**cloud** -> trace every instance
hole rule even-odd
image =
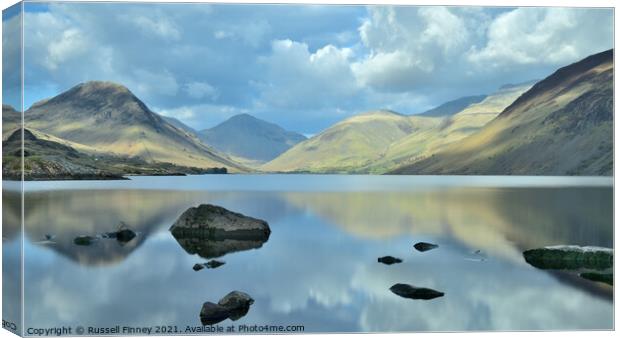
[[[414,113],[462,96],[490,93],[503,84],[543,78],[562,66],[613,46],[613,11],[608,9],[564,8],[518,8],[379,6],[247,5],[169,4],[165,5],[104,3],[58,3],[47,6],[45,10],[29,10],[33,4],[26,4],[25,27],[25,65],[26,105],[88,80],[108,80],[125,84],[148,105],[170,112],[184,112],[189,107],[211,104],[219,108],[195,115],[191,122],[195,128],[201,128],[228,114],[220,110],[244,111],[300,132],[315,133],[341,119],[366,110],[390,107],[404,113]]]
[[[602,9],[537,8],[519,8],[497,17],[490,26],[487,33],[488,41],[484,47],[472,49],[468,55],[469,61],[483,67],[490,67],[494,70],[503,67],[508,67],[516,65],[536,65],[541,64],[559,65],[568,63],[598,51],[604,50],[611,47],[613,42],[613,18],[608,10]]]
[[[9,8],[3,11],[3,18],[2,27],[3,31],[2,42],[3,53],[2,58],[2,65],[3,69],[2,76],[2,84],[3,104],[8,104],[12,106],[16,109],[21,110],[21,92],[22,82],[20,68],[21,70],[21,45],[20,41],[21,37],[21,19],[22,15],[17,5]]]
[[[184,89],[190,97],[197,99],[208,98],[212,100],[216,100],[219,94],[217,89],[208,83],[196,81],[188,83],[184,86]]]
[[[360,83],[382,91],[410,91],[414,88],[424,83],[449,61],[466,48],[470,38],[470,34],[462,18],[452,12],[456,10],[443,7],[369,7],[369,17],[362,24],[359,29],[361,40],[365,47],[369,49],[369,54],[354,65],[355,73]]]
[[[221,122],[235,115],[249,113],[250,111],[246,109],[228,105],[208,104],[198,104],[194,105],[184,105],[170,109],[158,107],[154,107],[153,110],[159,114],[170,117],[173,117],[178,119],[197,130],[200,130],[212,127]]]
[[[279,108],[322,108],[346,103],[349,98],[357,92],[358,88],[349,62],[353,57],[353,51],[349,48],[338,48],[332,45],[327,45],[311,53],[307,44],[287,39],[285,40],[273,40],[271,54],[259,60],[266,67],[267,81],[261,81],[254,84],[260,89],[261,95],[260,99],[268,106]]]
[[[119,16],[120,20],[124,21],[142,31],[147,35],[150,35],[164,39],[169,39],[178,40],[181,36],[178,26],[169,18],[159,12],[153,16],[148,16],[142,15],[138,16],[130,15],[123,15]]]

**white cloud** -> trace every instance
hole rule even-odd
[[[128,76],[124,83],[134,84],[130,87],[135,90],[137,95],[158,95],[173,96],[177,93],[179,86],[174,75],[170,72],[166,70],[155,72],[144,69],[136,69],[131,76]]]
[[[75,58],[85,53],[88,47],[88,43],[80,31],[76,29],[67,29],[62,32],[57,40],[51,41],[47,48],[48,54],[45,60],[46,66],[51,70],[57,69],[59,64],[65,62],[70,58]]]
[[[184,89],[190,97],[197,99],[207,98],[211,100],[216,100],[219,95],[219,91],[213,86],[206,82],[195,81],[185,84]]]
[[[255,49],[265,42],[271,31],[271,27],[267,21],[261,20],[256,20],[254,21],[250,20],[242,24],[232,25],[228,23],[223,25],[225,28],[216,30],[213,34],[214,38],[218,40],[222,40],[227,39],[240,42]]]
[[[61,17],[48,13],[27,13],[25,18],[24,33],[24,46],[32,52],[37,51],[42,57],[33,58],[50,71],[56,71],[63,63],[75,61],[86,53],[92,47],[87,36],[80,30],[72,26],[68,21]]]
[[[613,19],[607,10],[595,9],[543,8],[519,8],[498,16],[488,28],[488,42],[482,49],[475,48],[467,55],[470,62],[485,67],[490,67],[494,69],[516,65],[548,64],[555,65],[560,65],[573,62],[590,54],[612,47],[613,35]]]
[[[120,19],[126,21],[142,31],[143,33],[165,39],[179,39],[181,35],[180,31],[176,24],[171,20],[163,15],[147,16],[144,15],[140,16],[133,15],[124,15],[120,16]]]
[[[214,37],[217,39],[223,39],[231,37],[234,35],[232,32],[221,30],[219,30],[214,33]]]
[[[357,92],[358,88],[349,62],[353,57],[353,51],[348,48],[338,48],[332,45],[327,45],[312,53],[310,52],[307,44],[286,39],[272,41],[272,50],[270,55],[261,59],[261,63],[265,65],[267,74],[267,81],[256,83],[261,91],[261,101],[265,104],[280,108],[301,107],[323,107],[345,101]]]
[[[605,9],[563,8],[510,8],[382,6],[230,6],[195,4],[160,5],[99,3],[95,4],[62,3],[49,5],[47,12],[28,12],[25,16],[25,81],[32,90],[26,96],[26,105],[50,95],[50,88],[67,89],[78,83],[91,80],[107,80],[121,83],[133,90],[146,104],[171,110],[190,105],[198,100],[217,101],[218,106],[248,111],[302,132],[315,132],[336,120],[364,110],[392,107],[401,112],[420,112],[422,106],[435,105],[461,96],[488,93],[508,82],[519,82],[544,77],[560,67],[613,46],[613,11]],[[206,124],[197,118],[197,128]]]
[[[161,115],[176,118],[180,120],[184,123],[198,130],[209,128],[235,115],[246,113],[249,113],[249,110],[228,105],[206,104],[198,104],[196,105],[184,105],[170,109],[155,107],[152,110]]]
[[[353,66],[356,75],[361,84],[369,86],[382,91],[409,91],[426,80],[450,58],[454,57],[466,48],[470,39],[470,34],[463,19],[455,14],[452,10],[445,7],[409,7],[405,8],[385,7],[369,7],[369,16],[359,28],[361,40],[370,51],[368,55]]]

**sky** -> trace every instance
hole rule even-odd
[[[104,3],[26,3],[24,18],[24,104],[26,109],[36,101],[56,95],[82,82],[93,80],[113,81],[126,86],[152,110],[160,114],[174,117],[198,130],[211,127],[236,114],[247,113],[301,133],[314,134],[347,117],[370,110],[389,109],[405,114],[414,114],[459,97],[491,93],[502,85],[544,78],[557,69],[590,55],[613,47],[613,9],[552,8],[369,6]],[[14,38],[19,36],[18,16],[3,14],[4,53],[17,56],[19,45]],[[18,57],[3,58],[3,69],[18,69]],[[4,102],[18,101],[9,92]]]

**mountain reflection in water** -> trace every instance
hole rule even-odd
[[[612,286],[579,278],[577,283],[527,265],[520,254],[526,249],[561,244],[612,246],[612,187],[530,188],[451,188],[409,191],[351,191],[333,192],[132,190],[63,190],[33,191],[26,193],[25,300],[26,325],[52,325],[59,322],[87,325],[162,325],[199,325],[196,315],[205,301],[239,289],[255,298],[253,310],[235,324],[243,324],[306,325],[306,331],[368,331],[606,329],[613,328]],[[176,241],[167,229],[184,210],[205,202],[268,221],[273,231],[268,244],[255,250],[203,252]],[[113,231],[123,221],[139,235],[123,246],[110,239],[84,248],[70,243],[75,236]],[[397,282],[441,290],[446,296],[421,304],[395,295],[388,289]],[[198,257],[194,253],[207,258],[226,253],[226,266],[197,274],[190,268]],[[421,241],[439,244],[439,248],[423,253],[413,251],[412,244]],[[403,258],[403,263],[390,266],[377,263],[377,258],[388,255]],[[35,244],[48,234],[55,235],[55,244]],[[536,313],[522,310],[534,304],[538,307]],[[469,260],[476,251],[486,259]]]

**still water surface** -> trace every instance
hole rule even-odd
[[[211,175],[180,177],[136,177],[129,181],[107,182],[103,181],[29,182],[25,183],[25,327],[68,326],[137,326],[176,325],[180,328],[200,325],[199,312],[204,301],[215,302],[233,289],[246,292],[256,299],[248,314],[234,324],[304,325],[306,332],[517,330],[613,329],[613,287],[589,281],[569,272],[539,270],[525,263],[522,254],[525,249],[562,244],[613,246],[612,178],[498,177],[317,176],[311,175]],[[260,248],[228,253],[219,259],[227,263],[220,268],[192,271],[192,266],[210,258],[189,254],[167,230],[184,210],[202,203],[210,203],[268,221],[273,234]],[[124,246],[113,240],[101,240],[90,246],[75,246],[72,239],[79,235],[93,235],[115,230],[120,221],[139,232],[137,237]],[[427,301],[400,298],[388,289],[397,282],[432,288],[444,292],[446,296]],[[4,225],[19,224],[19,205],[17,192],[4,191],[5,206]],[[17,229],[4,228],[5,248],[18,247]],[[420,240],[438,244],[440,248],[420,254],[411,247]],[[405,262],[389,266],[378,263],[376,258],[387,255],[398,257]],[[50,242],[45,240],[46,233],[56,237]],[[233,324],[229,319],[221,325]]]

